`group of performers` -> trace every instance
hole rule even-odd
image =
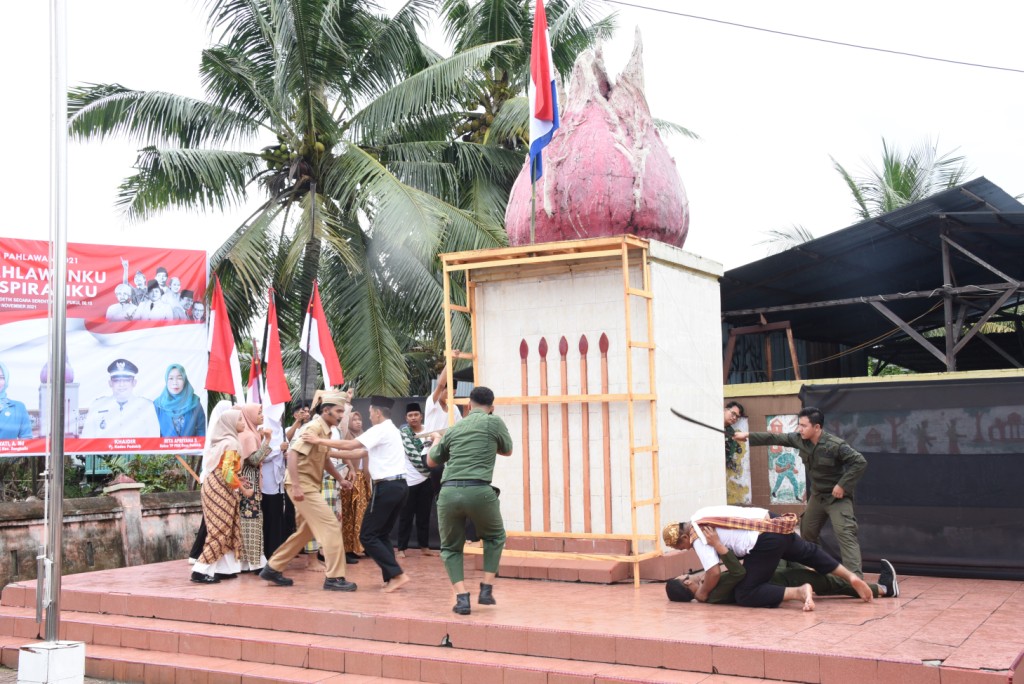
[[[444,466],[436,503],[442,560],[455,595],[454,613],[471,614],[471,592],[466,589],[463,565],[467,522],[471,520],[483,544],[484,573],[477,598],[478,605],[495,605],[493,586],[506,537],[496,488],[491,485],[497,455],[510,456],[514,444],[502,419],[493,414],[494,393],[486,387],[475,387],[469,397],[469,414],[448,429],[445,414],[438,414],[438,394],[427,399],[429,420],[421,421],[419,404],[407,405],[408,424],[399,429],[392,420],[394,398],[371,396],[367,429],[362,431],[362,416],[351,410],[352,393],[332,389],[316,393],[308,421],[298,412],[287,443],[280,446],[284,493],[295,510],[296,529],[282,542],[264,546],[266,531],[275,524],[259,518],[283,503],[272,493],[262,496],[261,473],[272,450],[270,432],[261,428],[262,408],[257,405],[233,407],[225,402],[213,411],[203,460],[202,495],[204,526],[194,551],[193,583],[215,583],[249,570],[273,585],[294,585],[283,571],[315,539],[324,564],[324,590],[350,592],[359,588],[344,575],[356,546],[380,567],[383,593],[396,592],[413,581],[400,564],[415,517],[425,530],[431,509],[409,500],[411,491],[429,480],[431,470]],[[798,432],[792,434],[728,432],[726,438],[755,444],[783,444],[799,450],[809,476],[810,502],[801,522],[794,513],[779,516],[757,507],[717,506],[700,509],[687,521],[666,526],[662,537],[669,548],[695,551],[704,571],[700,577],[678,577],[665,584],[669,600],[680,602],[734,603],[750,607],[776,607],[789,599],[801,602],[804,610],[814,610],[814,595],[848,595],[866,600],[900,595],[894,567],[884,558],[878,583],[868,584],[863,579],[852,504],[853,491],[867,464],[862,455],[823,428],[824,417],[819,409],[807,408],[800,412]],[[831,519],[842,548],[843,564],[815,544],[825,519]],[[325,477],[341,486],[341,500],[362,500],[362,505],[343,507],[332,508],[325,496]],[[401,516],[407,524],[397,557],[390,534]],[[726,410],[726,423],[733,422],[743,407],[733,403]],[[429,553],[424,535],[419,546]]]
[[[194,549],[191,582],[208,584],[235,577],[241,572],[258,572],[261,578],[280,587],[294,584],[282,571],[315,539],[324,563],[324,590],[356,592],[358,586],[345,578],[346,564],[356,561],[350,554],[343,533],[345,517],[329,505],[323,491],[325,476],[338,483],[344,493],[355,492],[359,472],[367,472],[372,494],[358,521],[358,545],[380,568],[384,593],[396,592],[411,581],[391,543],[391,531],[405,510],[425,528],[431,512],[407,504],[416,474],[426,481],[431,469],[443,469],[437,503],[442,559],[456,595],[455,613],[470,614],[470,592],[465,588],[463,565],[467,522],[472,521],[483,545],[484,572],[477,603],[494,606],[493,583],[506,538],[496,489],[491,486],[496,455],[511,455],[513,443],[504,422],[493,414],[494,393],[486,387],[475,387],[469,395],[469,413],[450,428],[441,428],[431,404],[443,405],[436,394],[428,398],[428,412],[434,430],[415,432],[411,424],[399,429],[391,419],[395,401],[389,397],[371,396],[368,414],[369,428],[353,434],[352,393],[335,390],[318,392],[310,409],[312,418],[291,432],[291,440],[282,447],[284,468],[283,489],[295,512],[296,529],[265,558],[264,535],[252,521],[268,511],[261,498],[261,472],[271,451],[270,432],[262,429],[262,408],[254,404],[234,408],[224,401],[212,413],[201,479],[204,522]],[[420,537],[421,549],[430,553],[425,535]],[[409,405],[407,415],[420,413],[418,405]]]

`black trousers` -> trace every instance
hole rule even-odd
[[[746,575],[736,587],[735,596],[737,605],[752,607],[776,607],[783,602],[785,587],[769,584],[780,560],[796,562],[812,568],[823,575],[833,572],[839,565],[837,561],[816,545],[804,540],[796,534],[761,533],[756,544],[748,555],[743,558]]]
[[[189,558],[194,559],[198,559],[202,553],[203,547],[204,547],[207,535],[207,528],[205,524],[205,518],[203,517],[194,542],[189,554]]]
[[[405,551],[408,547],[414,520],[418,544],[418,548],[423,549],[429,548],[430,515],[433,506],[434,494],[433,483],[428,479],[419,484],[408,488],[408,497],[400,515],[398,533],[398,549]]]
[[[396,559],[390,539],[390,534],[400,514],[408,496],[409,488],[404,480],[391,480],[374,483],[371,500],[361,522],[360,540],[366,554],[376,562],[382,571],[383,581],[388,582],[392,578],[404,573]]]
[[[285,505],[286,499],[290,505],[290,499],[284,494],[263,494],[261,501],[261,511],[263,518],[264,553],[268,559],[291,533],[288,529],[286,518]]]

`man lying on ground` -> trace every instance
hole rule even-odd
[[[794,531],[798,522],[795,513],[773,518],[767,509],[732,506],[715,506],[699,509],[688,522],[668,525],[662,533],[666,545],[683,550],[694,548],[705,571],[704,580],[696,594],[697,599],[705,601],[720,579],[720,556],[706,540],[705,528],[715,528],[722,544],[745,562],[746,575],[735,587],[736,604],[750,607],[777,607],[785,598],[786,589],[769,582],[780,560],[792,561],[812,568],[821,574],[832,574],[849,582],[861,599],[870,603],[873,593],[866,583],[817,546],[801,539]]]
[[[833,575],[823,575],[809,568],[780,561],[769,583],[786,588],[783,600],[802,600],[804,611],[814,610],[813,595],[859,597],[858,593],[848,582]],[[746,576],[746,570],[736,555],[721,542],[714,527],[709,527],[704,531],[707,542],[719,555],[725,567],[715,588],[706,597],[706,603],[732,604],[736,602],[734,594],[735,587]],[[682,577],[669,580],[666,584],[666,593],[669,600],[676,602],[690,602],[694,600],[703,580],[703,575],[695,577],[687,575]],[[895,571],[891,563],[883,558],[882,569],[878,584],[868,584],[874,597],[898,597],[899,591]]]

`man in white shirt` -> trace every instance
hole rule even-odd
[[[406,481],[406,457],[400,431],[390,418],[394,399],[373,395],[370,400],[369,419],[373,426],[353,440],[327,440],[304,433],[300,439],[338,449],[329,456],[351,462],[366,457],[373,486],[371,503],[362,520],[359,539],[365,551],[381,568],[384,584],[383,592],[391,593],[411,581],[398,563],[390,540],[390,534],[408,496],[408,487]]]
[[[694,513],[690,521],[668,525],[662,533],[666,545],[683,550],[694,548],[705,571],[703,582],[695,595],[698,601],[705,601],[718,582],[720,575],[720,556],[706,538],[703,527],[713,528],[717,534],[719,542],[744,561],[746,576],[735,588],[736,604],[750,607],[776,607],[784,600],[785,588],[769,583],[780,560],[796,562],[812,568],[821,574],[832,574],[850,583],[864,601],[872,601],[872,593],[867,584],[816,545],[805,541],[794,532],[797,522],[796,517],[773,518],[767,509],[723,505],[702,508]]]
[[[173,320],[174,316],[173,310],[166,302],[162,301],[163,294],[159,284],[156,280],[148,282],[147,299],[141,303],[137,308],[135,316],[136,320]]]
[[[152,400],[134,395],[139,369],[134,363],[122,358],[117,359],[108,366],[109,380],[111,395],[99,397],[91,404],[82,429],[81,438],[123,438],[160,437],[160,427]]]
[[[423,433],[423,415],[421,406],[417,401],[406,405],[406,424],[400,430],[406,455],[406,480],[409,490],[408,498],[399,518],[398,537],[398,557],[404,559],[415,523],[418,547],[422,556],[434,555],[429,546],[429,526],[434,497],[433,484],[429,481],[430,469],[425,462],[429,449],[417,435]]]
[[[115,286],[115,295],[118,302],[109,306],[106,313],[106,321],[130,321],[134,319],[137,307],[132,302],[132,286],[122,283]]]

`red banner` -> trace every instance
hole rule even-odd
[[[67,282],[67,357],[64,367],[65,395],[65,451],[70,454],[103,453],[194,453],[202,450],[205,435],[206,317],[207,262],[206,252],[72,243],[68,245]],[[0,238],[0,457],[44,454],[49,426],[48,310],[51,284],[47,242]]]

